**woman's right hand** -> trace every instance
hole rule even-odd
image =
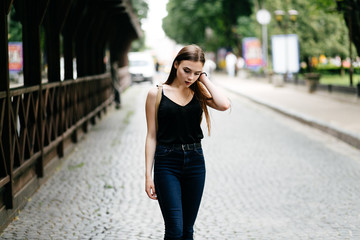
[[[145,186],[145,190],[149,198],[154,199],[152,200],[157,200],[157,196],[156,195],[154,183],[152,179],[150,178],[146,178]]]

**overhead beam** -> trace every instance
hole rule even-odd
[[[63,41],[64,66],[65,75],[64,79],[74,79],[74,75],[73,60],[75,56],[74,51],[75,32],[78,28],[79,23],[84,14],[83,13],[87,8],[87,3],[86,5],[87,0],[73,0],[67,16],[62,29]]]
[[[92,59],[93,70],[99,73],[105,71],[105,66],[103,61],[105,48],[106,44],[109,43],[114,35],[121,34],[121,42],[118,42],[119,47],[122,42],[127,42],[125,51],[121,50],[118,54],[122,53],[126,55],[125,58],[127,58],[127,52],[131,41],[139,37],[137,34],[128,14],[126,4],[122,1],[106,0],[99,12],[97,16],[97,20],[94,26],[91,31],[92,36],[91,39],[93,45],[97,46],[97,50],[93,52],[94,56]],[[123,58],[120,62],[124,62]],[[111,29],[111,32],[108,30]]]
[[[125,11],[127,14],[129,18],[131,24],[133,28],[133,30],[136,34],[136,38],[140,38],[143,36],[143,32],[142,32],[138,17],[136,15],[134,12],[134,10],[130,2],[130,0],[123,0],[123,6],[125,7]]]
[[[61,80],[60,77],[60,33],[65,21],[67,15],[71,6],[72,0],[51,0],[48,7],[44,22],[45,30],[46,47],[48,70],[48,82],[56,82]]]
[[[77,73],[78,77],[81,77],[86,76],[89,70],[89,50],[90,52],[89,43],[90,39],[89,38],[89,33],[91,30],[96,19],[93,18],[93,14],[94,8],[89,6],[87,9],[87,11],[83,13],[84,15],[79,24],[76,32],[75,41],[75,50],[77,62]]]

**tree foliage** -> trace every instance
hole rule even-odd
[[[14,7],[12,6],[9,14],[8,39],[9,42],[21,42],[22,40],[22,25],[20,21],[20,19]]]
[[[131,3],[134,9],[135,14],[136,14],[139,19],[140,20],[145,19],[147,17],[148,9],[148,5],[146,1],[144,0],[131,0]]]
[[[144,0],[131,0],[131,3],[134,9],[134,11],[140,21],[146,18],[149,10],[148,3]],[[135,40],[132,44],[131,49],[131,51],[140,51],[145,49],[145,35],[139,39]]]
[[[270,1],[263,1],[263,7],[271,13],[272,17],[270,24],[268,26],[268,32],[269,36],[279,34],[295,33],[299,36],[300,52],[301,59],[305,59],[311,56],[317,56],[321,54],[324,54],[328,56],[334,56],[339,55],[343,57],[348,56],[348,32],[341,16],[336,10],[336,3],[332,0],[316,0],[318,4],[314,4],[314,0],[299,0],[293,1],[274,0]],[[256,12],[255,10],[251,18],[253,32],[257,37],[261,38],[261,26],[256,21],[255,16]],[[280,26],[276,21],[274,12],[279,9],[285,12],[284,18]],[[287,13],[287,11],[295,8],[298,12],[297,20],[295,22],[291,22]],[[243,34],[247,32],[243,25],[238,27],[237,31]]]
[[[235,0],[210,0],[206,1],[202,0],[169,0],[167,7],[168,14],[163,20],[163,28],[166,34],[178,43],[185,44],[195,43],[209,50],[215,50],[219,47],[236,47],[238,42],[237,36],[235,31],[239,16],[247,16],[251,14],[252,0],[246,0],[241,1]]]
[[[359,16],[360,0],[342,0],[340,5],[334,0],[256,0],[251,1],[211,0],[206,1],[200,0],[169,0],[167,7],[168,15],[163,21],[163,28],[166,34],[177,42],[183,44],[196,43],[203,46],[208,50],[215,50],[219,47],[225,47],[236,48],[244,37],[256,36],[261,39],[261,27],[256,20],[256,12],[261,8],[267,9],[272,15],[272,19],[268,27],[268,32],[269,36],[277,34],[296,33],[299,37],[301,58],[304,59],[310,56],[325,54],[329,56],[339,55],[344,57],[349,55],[349,36],[347,26],[349,26],[349,18],[342,19],[341,13],[348,16],[351,8],[353,39],[359,53],[360,29],[359,23],[354,23],[355,19],[360,20]],[[275,22],[274,10],[281,9],[285,11],[292,9],[296,9],[299,14],[296,21],[293,25],[286,16],[281,27]]]
[[[360,57],[360,0],[313,0],[318,9],[322,9],[329,14],[342,15],[344,21],[341,21],[341,25],[345,25],[347,28],[347,33],[348,37],[343,37],[347,42],[342,41],[341,44],[348,46],[349,37],[351,34],[351,39],[357,50],[357,53]]]
[[[343,14],[346,24],[346,25],[351,33],[352,42],[353,42],[357,50],[358,57],[359,55],[360,57],[360,0],[344,0],[342,1],[337,1],[337,10],[341,12]]]

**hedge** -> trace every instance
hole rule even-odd
[[[341,74],[341,67],[330,65],[318,65],[315,69],[316,72],[323,74]],[[354,73],[356,74],[360,74],[360,67],[354,67]],[[349,72],[349,68],[348,67],[344,67],[344,72],[347,73]]]

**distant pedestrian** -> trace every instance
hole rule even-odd
[[[244,70],[245,62],[243,58],[242,57],[238,57],[237,59],[236,66],[236,76],[241,77],[239,78],[244,78],[246,77],[245,74]]]
[[[229,76],[234,77],[235,75],[235,70],[237,59],[235,55],[230,51],[229,51],[226,56],[225,59],[227,72]]]
[[[206,74],[209,76],[207,76],[211,81],[213,72],[216,68],[216,63],[210,59],[207,59],[203,67],[203,70],[208,73]]]
[[[160,64],[158,60],[156,58],[155,67],[156,72],[159,72]]]
[[[147,132],[145,150],[145,164],[146,172],[145,189],[150,199],[158,200],[165,223],[165,239],[193,239],[193,226],[195,222],[203,193],[205,178],[205,165],[201,142],[203,135],[200,124],[204,112],[210,134],[210,121],[207,106],[222,111],[227,110],[230,106],[230,102],[208,78],[203,70],[205,59],[202,49],[195,45],[190,45],[181,49],[174,60],[167,80],[164,85],[150,90],[147,97],[146,106]],[[151,177],[154,164],[154,178]]]

